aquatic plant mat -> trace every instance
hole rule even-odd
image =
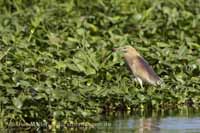
[[[96,116],[100,113],[116,111],[130,111],[136,109],[142,109],[146,106],[154,109],[167,108],[175,106],[182,106],[185,104],[198,108],[200,101],[200,0],[198,0],[131,0],[68,0],[1,0],[0,3],[0,106],[0,127],[9,126],[5,123],[46,123],[54,127],[57,122],[68,123],[91,123],[100,119]],[[118,47],[125,45],[131,45],[137,49],[152,66],[156,73],[163,79],[164,83],[162,86],[156,87],[144,85],[145,89],[141,89],[138,83],[134,82],[130,73],[127,69],[120,53],[113,53],[111,48]]]

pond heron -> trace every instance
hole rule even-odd
[[[134,76],[135,76],[136,82],[137,80],[142,88],[143,88],[143,82],[148,83],[155,86],[158,85],[160,85],[162,82],[158,75],[157,75],[149,64],[136,50],[136,49],[131,46],[126,46],[124,47],[115,48],[112,50],[117,51],[122,51],[124,55],[125,60]]]

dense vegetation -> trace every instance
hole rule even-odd
[[[64,122],[89,121],[98,119],[97,114],[103,111],[126,110],[138,108],[142,108],[147,105],[156,109],[181,105],[186,103],[195,105],[197,108],[200,103],[200,16],[200,0],[92,0],[5,0],[1,0],[0,3],[0,98],[1,111],[0,118],[3,123],[10,122],[29,122],[34,121],[41,122],[54,123],[60,121]],[[139,85],[132,80],[132,76],[126,67],[120,53],[113,53],[112,48],[131,44],[146,58],[160,77],[164,80],[165,84],[160,87],[156,87],[145,85],[145,90],[141,89]]]

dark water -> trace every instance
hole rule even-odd
[[[103,117],[101,122],[97,123],[96,124],[96,128],[89,131],[92,132],[100,132],[98,133],[105,132],[120,132],[127,133],[131,132],[142,133],[200,133],[200,110],[197,110],[193,108],[187,108],[186,106],[186,108],[170,110],[160,111],[147,111],[141,112],[127,113],[120,113],[110,114]]]

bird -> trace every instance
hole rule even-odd
[[[124,57],[125,61],[130,69],[135,78],[136,81],[138,81],[141,87],[142,89],[143,87],[143,83],[147,83],[152,85],[154,86],[161,85],[162,81],[163,82],[159,76],[155,73],[153,69],[149,64],[140,54],[135,48],[129,45],[126,46],[112,49],[114,50],[112,51],[119,51],[123,52]]]

